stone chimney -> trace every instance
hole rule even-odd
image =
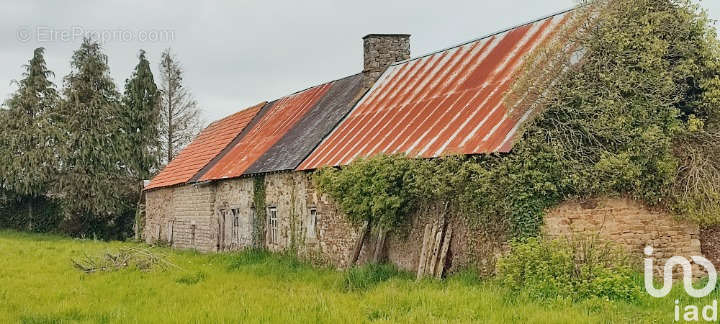
[[[364,45],[364,76],[363,85],[365,89],[369,89],[379,76],[384,72],[387,67],[393,63],[410,59],[410,51],[409,34],[370,34],[363,37]]]

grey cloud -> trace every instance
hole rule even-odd
[[[138,49],[146,49],[155,70],[162,49],[171,47],[185,67],[187,84],[203,109],[206,121],[214,120],[263,100],[272,100],[304,88],[359,72],[362,68],[362,36],[369,33],[411,33],[412,56],[437,50],[574,6],[575,0],[446,1],[408,0],[399,1],[381,0],[351,1],[192,1],[186,0],[138,1],[48,1],[4,0],[0,21],[0,99],[6,99],[13,89],[9,81],[20,77],[21,66],[29,59],[34,47],[46,46],[48,65],[57,74],[55,81],[60,87],[64,75],[69,71],[69,59],[81,41],[40,43],[35,40],[22,44],[17,38],[18,28],[22,26],[64,29],[79,26],[87,30],[122,30],[135,31],[174,30],[174,40],[161,42],[109,41],[105,45],[113,77],[120,88],[135,64]],[[709,10],[712,17],[720,19],[720,1],[705,1],[701,4]]]

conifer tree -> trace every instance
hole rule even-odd
[[[106,56],[97,42],[90,39],[84,39],[82,46],[73,54],[70,74],[65,77],[63,90],[64,100],[61,106],[60,115],[64,136],[61,152],[62,163],[59,190],[68,222],[66,230],[77,235],[99,235],[106,238],[128,235],[133,217],[132,212],[134,186],[125,162],[127,145],[124,133],[125,126],[120,114],[121,104],[120,96],[110,75]]]
[[[57,177],[56,139],[58,134],[52,116],[60,98],[51,79],[53,74],[47,67],[44,57],[44,48],[36,48],[29,62],[25,65],[21,80],[13,82],[18,88],[5,103],[5,109],[0,109],[0,123],[2,127],[0,133],[0,227],[43,232],[55,230],[58,224],[60,215],[48,195],[52,184]]]
[[[152,173],[159,165],[159,156],[158,152],[159,144],[158,126],[160,121],[159,108],[160,95],[151,70],[149,62],[146,58],[145,51],[141,50],[139,56],[139,61],[130,79],[126,79],[123,101],[124,106],[122,111],[125,127],[125,134],[128,138],[128,155],[127,164],[132,176],[139,180],[145,180],[150,178]]]
[[[9,192],[22,196],[38,197],[45,194],[49,185],[55,177],[55,160],[54,141],[56,130],[51,119],[51,113],[56,108],[59,98],[56,88],[50,78],[54,75],[47,67],[44,57],[44,48],[36,48],[33,57],[25,67],[25,71],[22,75],[23,79],[13,82],[19,86],[17,90],[5,104],[7,109],[2,113],[3,121],[3,127],[0,136],[0,186],[5,188]]]

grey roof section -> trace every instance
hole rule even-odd
[[[319,144],[339,123],[350,111],[361,96],[363,75],[357,74],[336,81],[315,106],[274,145],[253,164],[243,175],[248,175],[293,170],[299,166]]]

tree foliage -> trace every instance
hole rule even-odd
[[[169,163],[179,152],[183,148],[192,141],[202,128],[202,122],[200,118],[200,111],[197,106],[197,103],[189,91],[183,84],[183,76],[184,72],[176,57],[167,49],[162,54],[160,66],[161,82],[161,119],[159,131],[162,144],[161,149],[164,154],[165,163]]]
[[[54,75],[46,66],[43,48],[36,48],[28,64],[24,65],[25,71],[22,75],[22,79],[14,82],[18,87],[14,94],[5,102],[6,110],[0,110],[0,122],[3,126],[0,136],[0,227],[41,232],[56,230],[62,218],[55,202],[47,196],[57,176],[56,150],[58,131],[53,119],[53,115],[59,101],[59,95],[50,78]]]
[[[57,129],[54,125],[52,115],[59,101],[59,96],[54,84],[48,79],[54,75],[47,67],[44,57],[44,48],[37,48],[28,64],[24,66],[25,71],[21,80],[14,82],[18,87],[16,91],[5,104],[7,109],[2,114],[2,120],[3,128],[0,134],[0,187],[21,196],[40,196],[46,194],[50,185],[55,178],[56,168],[54,147],[57,143]]]
[[[139,56],[139,61],[130,78],[126,80],[121,115],[124,120],[124,131],[127,137],[128,166],[133,177],[139,180],[146,180],[150,178],[153,171],[159,167],[159,131],[160,116],[159,111],[160,93],[155,83],[149,62],[146,58],[145,51],[141,50]]]
[[[80,47],[73,55],[70,74],[65,77],[63,90],[64,100],[60,106],[59,121],[64,132],[62,144],[60,148],[60,174],[57,191],[61,197],[70,232],[89,235],[101,233],[105,238],[110,233],[127,234],[132,218],[130,210],[134,204],[132,179],[129,174],[125,159],[128,155],[125,150],[128,146],[121,111],[120,96],[110,75],[106,57],[98,43],[90,39],[85,39]]]

